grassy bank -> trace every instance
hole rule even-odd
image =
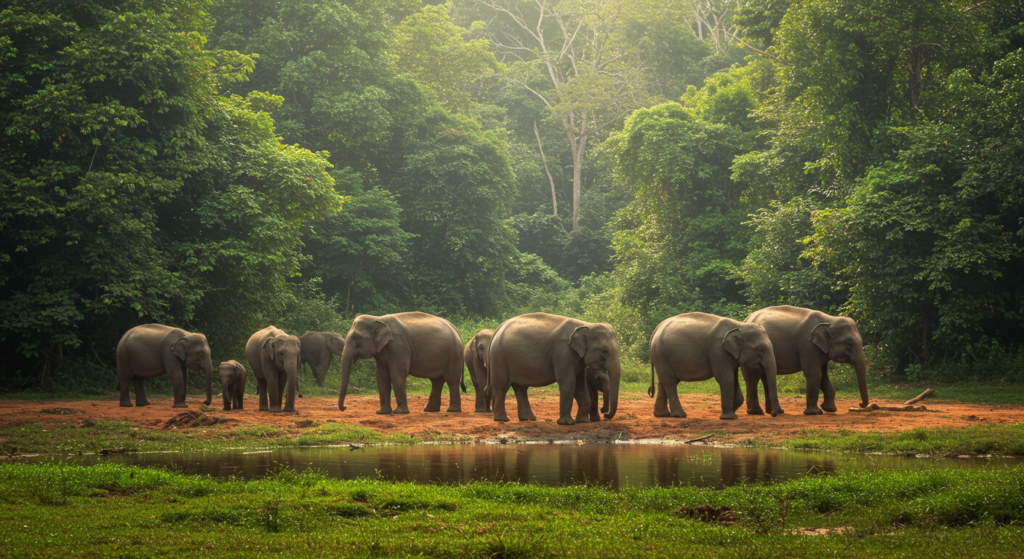
[[[129,423],[81,421],[31,423],[0,429],[0,455],[25,454],[69,454],[107,451],[111,452],[200,451],[238,449],[289,448],[352,444],[413,444],[428,441],[451,442],[472,442],[474,437],[436,433],[420,436],[405,434],[386,435],[363,426],[333,421],[297,420],[287,427],[264,425],[235,427],[228,423],[218,423],[218,415],[214,412],[180,429],[166,430],[143,429]],[[926,454],[940,456],[975,455],[1024,456],[1024,424],[1008,425],[980,425],[964,428],[917,429],[892,433],[859,433],[843,430],[803,430],[796,437],[782,442],[762,442],[755,439],[730,438],[729,442],[747,446],[858,452],[873,452],[902,455]]]
[[[80,467],[58,463],[47,465],[0,464],[0,481],[7,490],[0,495],[0,555],[24,557],[157,555],[205,552],[210,555],[282,553],[287,556],[327,555],[365,557],[664,557],[676,555],[730,557],[812,557],[869,553],[875,556],[1016,557],[1024,534],[1024,467],[977,470],[914,472],[889,471],[810,477],[779,484],[736,486],[722,490],[681,487],[627,489],[617,494],[603,487],[577,486],[558,488],[510,484],[478,483],[456,486],[431,486],[370,480],[336,481],[313,471],[300,474],[286,469],[260,481],[217,480],[157,470],[108,465]],[[703,505],[732,509],[736,523],[731,525],[695,520],[674,511]],[[822,535],[809,537],[809,528]]]

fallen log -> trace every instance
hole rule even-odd
[[[917,403],[927,397],[931,395],[935,392],[933,389],[929,388],[918,396],[909,400],[903,403],[905,405],[912,405]]]
[[[913,406],[909,405],[903,406],[879,406],[876,404],[870,404],[869,406],[864,408],[854,407],[849,408],[849,412],[869,412],[878,410],[879,411],[906,412],[924,412],[928,409],[924,406]]]

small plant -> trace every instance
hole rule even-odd
[[[280,496],[275,496],[275,498],[264,503],[261,508],[256,510],[256,522],[268,532],[273,533],[278,533],[282,532],[283,528],[280,511]]]
[[[922,366],[919,364],[913,364],[908,366],[905,370],[905,374],[908,381],[916,381],[922,379]]]
[[[739,521],[759,535],[765,535],[773,533],[781,533],[785,531],[789,512],[793,501],[788,494],[776,495],[774,491],[744,483],[738,489],[740,497],[735,508],[739,513]]]

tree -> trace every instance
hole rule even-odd
[[[51,363],[74,351],[110,357],[120,333],[142,321],[208,325],[220,318],[216,309],[272,306],[286,276],[298,270],[299,223],[340,207],[323,156],[279,143],[268,111],[282,100],[267,95],[221,98],[219,90],[252,70],[252,60],[237,53],[207,51],[204,36],[211,26],[203,3],[168,0],[141,5],[133,2],[13,2],[0,15],[0,53],[7,67],[0,77],[0,98],[5,138],[0,147],[5,164],[0,172],[0,260],[5,261],[0,277],[0,339],[23,349],[22,357],[42,356],[44,376]],[[250,326],[237,323],[235,333]]]
[[[492,42],[503,61],[513,63],[509,79],[538,98],[548,112],[548,117],[559,124],[567,138],[572,158],[573,231],[578,227],[583,165],[589,138],[618,122],[627,112],[641,105],[644,90],[641,80],[643,74],[639,62],[631,58],[627,46],[615,40],[626,3],[622,0],[539,0],[529,3],[512,0],[475,0],[479,4],[491,10],[500,24],[494,26]]]
[[[498,62],[488,49],[489,45],[487,39],[464,40],[466,30],[454,24],[450,16],[450,4],[426,5],[418,12],[407,17],[396,30],[393,52],[398,58],[398,67],[434,92],[441,104],[452,112],[475,116],[480,112],[473,99],[472,91],[474,83],[483,78],[493,75],[498,69]]]

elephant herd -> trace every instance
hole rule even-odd
[[[509,388],[515,393],[519,421],[536,421],[527,394],[528,388],[559,385],[559,424],[564,425],[615,418],[621,374],[619,343],[613,326],[543,313],[532,313],[510,318],[496,328],[479,331],[464,347],[459,331],[445,319],[418,311],[376,316],[358,315],[345,337],[329,332],[308,332],[299,338],[271,325],[251,335],[245,347],[245,357],[257,382],[261,411],[294,411],[298,371],[308,362],[321,388],[333,355],[341,356],[341,384],[337,406],[343,412],[353,363],[373,357],[380,404],[377,414],[408,414],[407,376],[431,379],[431,390],[424,412],[440,412],[442,390],[447,384],[449,396],[448,412],[460,412],[464,370],[468,370],[475,390],[475,412],[493,414],[494,421],[509,421],[504,402]],[[738,380],[741,372],[747,388],[746,413],[755,415],[783,413],[776,390],[776,376],[803,371],[807,385],[805,415],[836,411],[835,390],[828,376],[828,362],[849,363],[855,368],[863,407],[867,406],[866,365],[862,340],[853,320],[799,307],[779,306],[757,310],[742,322],[705,313],[686,313],[666,319],[656,327],[650,338],[651,382],[648,394],[655,398],[655,417],[686,417],[677,393],[678,382],[715,379],[721,388],[721,419],[733,419],[745,400]],[[129,329],[116,347],[121,407],[132,407],[127,388],[134,385],[137,406],[148,405],[143,380],[167,374],[171,381],[175,407],[185,407],[186,368],[205,372],[206,405],[212,401],[212,362],[206,336],[156,323]],[[241,409],[247,374],[243,364],[228,360],[219,364],[224,410]],[[758,383],[765,387],[765,410],[758,402]],[[598,392],[604,397],[599,411]],[[819,409],[819,392],[825,393]],[[578,411],[571,416],[574,400]]]

